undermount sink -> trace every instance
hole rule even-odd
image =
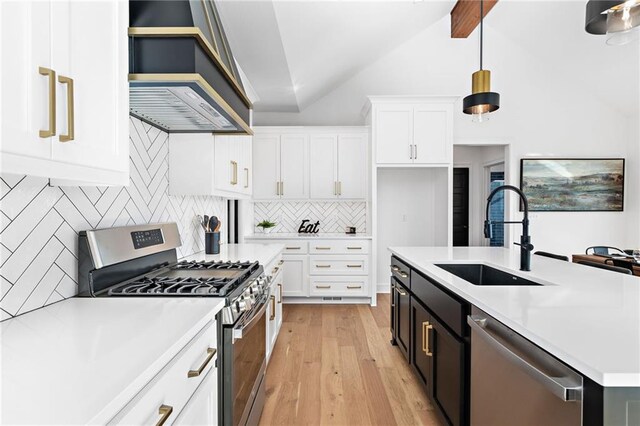
[[[515,275],[514,275],[483,264],[436,264],[436,266],[458,277],[475,285],[488,286],[538,286],[543,285]]]

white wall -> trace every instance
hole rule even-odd
[[[386,247],[395,246],[447,246],[447,228],[440,225],[447,222],[447,192],[438,189],[447,187],[448,168],[379,168],[377,172],[377,276],[378,284],[384,285],[389,283],[384,281],[389,275],[389,253]]]
[[[563,73],[562,64],[540,62],[509,37],[488,27],[485,31],[485,67],[492,71],[492,89],[502,94],[501,109],[492,116],[490,122],[475,124],[457,107],[454,132],[456,144],[489,140],[510,144],[509,157],[508,183],[518,185],[519,158],[540,156],[575,157],[628,157],[630,167],[639,167],[638,132],[632,132],[631,119],[616,107],[603,102],[581,83],[579,77]],[[364,122],[361,112],[367,95],[468,95],[471,87],[471,73],[477,69],[477,42],[475,38],[461,39],[442,38],[448,31],[448,17],[388,53],[300,113],[256,113],[256,123],[262,125],[357,125]],[[575,213],[537,213],[531,216],[532,239],[537,249],[568,254],[582,252],[587,245],[600,244],[621,246],[638,245],[639,227],[639,180],[635,169],[630,172],[625,198],[625,212]],[[630,57],[627,62],[611,63],[612,67],[638,67],[638,59]],[[509,205],[513,212],[517,212],[517,203],[512,196]],[[515,219],[520,213],[513,213]]]
[[[455,145],[453,151],[453,157],[454,167],[469,167],[469,246],[480,246],[487,245],[483,233],[483,223],[484,221],[488,182],[486,180],[485,166],[499,162],[505,162],[505,146],[465,146]]]

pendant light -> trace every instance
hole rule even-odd
[[[620,45],[625,44],[640,38],[640,0],[629,0],[625,1],[617,0],[589,0],[586,6],[585,30],[591,34],[598,35],[607,34],[606,43],[610,45]]]
[[[472,94],[463,98],[463,113],[472,115],[474,122],[480,122],[488,120],[488,114],[499,109],[500,97],[498,93],[490,91],[490,81],[491,75],[489,70],[483,70],[483,21],[484,15],[483,0],[480,0],[480,70],[473,73],[472,78]]]

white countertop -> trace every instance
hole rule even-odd
[[[284,247],[282,244],[220,244],[220,254],[214,255],[208,255],[203,251],[182,258],[179,260],[196,261],[258,261],[261,265],[266,266],[283,251]]]
[[[280,240],[303,239],[372,239],[371,235],[363,234],[328,233],[309,234],[287,233],[255,233],[245,236],[246,239],[259,239]]]
[[[72,298],[0,323],[1,390],[0,405],[0,424],[105,424],[194,336],[208,323],[223,306],[224,302],[222,298],[164,298],[160,299],[92,298]]]
[[[472,304],[478,307],[602,386],[611,387],[640,387],[640,277],[622,274],[533,255],[530,273],[519,271],[519,250],[502,248],[390,247],[391,252]],[[435,266],[438,263],[484,263],[548,285],[538,286],[476,286]]]

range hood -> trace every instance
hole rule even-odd
[[[250,126],[252,105],[244,90],[239,72],[231,51],[215,5],[212,0],[131,0],[130,4],[129,59],[130,114],[153,126],[168,132],[207,132],[231,134],[252,134]]]

